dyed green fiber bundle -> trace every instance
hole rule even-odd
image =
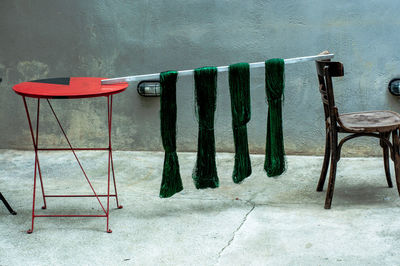
[[[235,163],[232,178],[235,183],[239,183],[252,174],[251,165],[248,146],[247,125],[251,117],[250,96],[250,78],[249,63],[237,63],[229,66],[229,85],[231,102],[232,124],[235,147]]]
[[[264,168],[268,176],[272,177],[280,175],[285,171],[285,157],[282,124],[282,104],[284,89],[284,59],[270,59],[265,62],[265,77],[266,93],[268,104],[267,129],[266,148],[266,153],[265,157]]]
[[[165,152],[163,171],[160,192],[160,197],[165,198],[170,197],[176,193],[182,191],[183,187],[179,169],[178,157],[176,151],[176,123],[177,117],[176,94],[177,71],[169,71],[160,73],[161,94],[160,101],[161,111],[160,109],[161,131],[162,142]]]
[[[198,144],[197,161],[192,176],[197,189],[208,188],[215,188],[219,186],[219,180],[217,174],[215,155],[214,119],[216,107],[217,85],[217,69],[214,67],[202,67],[194,70],[196,108],[196,112],[199,125],[198,138]]]

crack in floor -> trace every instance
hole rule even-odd
[[[242,227],[247,220],[247,219],[251,212],[255,209],[256,205],[255,203],[248,201],[246,201],[252,205],[252,208],[247,212],[242,220],[242,221],[233,233],[231,238],[226,245],[222,248],[218,254],[218,262],[222,254],[231,244],[235,238],[236,236],[236,234]]]

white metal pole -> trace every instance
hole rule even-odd
[[[136,75],[132,76],[120,77],[115,78],[105,79],[100,82],[103,84],[113,84],[123,82],[130,82],[148,80],[159,80],[160,73],[153,73],[155,74]],[[325,60],[333,58],[334,54],[329,53],[325,54],[321,54],[312,56],[299,57],[295,58],[284,59],[285,64],[293,64],[297,63],[304,62],[319,60]],[[187,70],[178,71],[178,76],[186,76],[193,75],[194,71],[193,69]],[[258,68],[265,67],[265,62],[258,62],[249,64],[250,68]],[[229,66],[220,66],[216,68],[218,72],[226,72],[229,70]]]

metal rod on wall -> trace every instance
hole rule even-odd
[[[103,84],[113,84],[123,82],[130,82],[148,80],[159,80],[160,73],[153,73],[155,74],[136,75],[132,76],[120,77],[115,78],[105,79],[100,82]],[[298,57],[294,58],[284,59],[285,64],[292,64],[311,61],[332,59],[334,56],[334,54],[328,53],[320,53],[322,54],[312,56]],[[193,69],[187,70],[178,71],[178,76],[186,76],[193,75],[194,71]],[[254,63],[250,63],[250,68],[258,68],[265,67],[265,62],[258,62]],[[226,72],[229,70],[229,66],[219,66],[217,68],[218,72]]]

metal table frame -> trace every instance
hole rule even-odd
[[[106,217],[106,232],[111,233],[112,231],[109,227],[110,197],[115,197],[118,209],[122,209],[122,205],[119,204],[113,164],[112,149],[111,140],[112,112],[113,94],[105,96],[107,99],[108,132],[108,147],[98,148],[74,148],[68,138],[57,116],[49,99],[45,98],[68,144],[69,148],[39,148],[39,124],[40,102],[40,98],[37,98],[37,104],[36,129],[34,132],[32,123],[25,96],[22,96],[31,134],[35,155],[34,178],[32,213],[32,219],[31,228],[26,232],[30,234],[33,232],[35,218],[42,217]],[[85,178],[94,195],[50,195],[45,193],[39,160],[38,151],[62,151],[64,150],[70,150],[73,154]],[[36,191],[37,175],[39,175],[40,184],[41,188],[44,205],[43,204],[42,209],[47,209],[46,198],[57,197],[96,197],[97,200],[104,214],[96,215],[65,215],[61,214],[55,215],[44,215],[35,213]],[[83,151],[81,150],[100,151],[108,151],[108,159],[107,194],[97,194],[91,183],[76,154],[75,151]],[[110,176],[112,172],[114,188],[114,194],[110,194]],[[107,204],[106,209],[100,200],[100,197],[107,197]]]

